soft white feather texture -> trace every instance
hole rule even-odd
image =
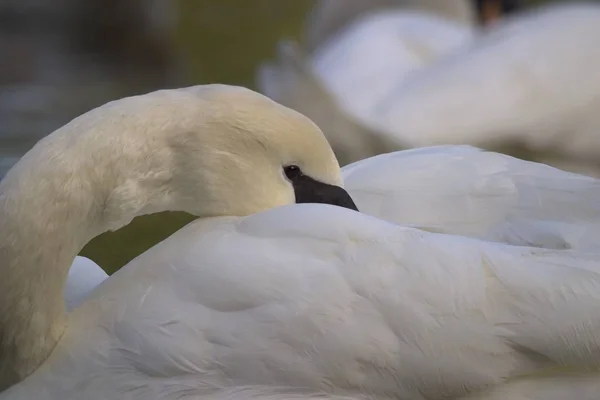
[[[88,294],[108,277],[107,273],[93,261],[85,257],[77,256],[68,272],[67,279],[63,293],[66,303],[67,311],[71,311],[84,301]]]
[[[381,11],[364,16],[341,33],[333,37],[321,47],[311,54],[311,64],[316,74],[324,84],[337,98],[344,109],[353,115],[361,115],[367,110],[373,110],[377,103],[390,91],[390,87],[408,78],[421,67],[431,64],[439,57],[457,50],[469,43],[474,36],[474,28],[450,21],[425,12],[402,10]]]
[[[445,144],[499,145],[514,142],[534,151],[558,153],[566,158],[577,158],[594,162],[598,154],[600,118],[597,112],[600,96],[600,79],[594,72],[600,68],[600,55],[595,49],[600,36],[600,5],[589,3],[573,3],[544,7],[503,21],[476,39],[472,44],[418,71],[411,80],[389,80],[389,91],[371,110],[369,121],[410,146]]]
[[[89,300],[73,312],[73,324],[46,364],[21,384],[4,393],[1,399],[64,398],[106,399],[125,393],[132,399],[201,398],[225,387],[274,385],[349,395],[410,399],[460,398],[472,391],[499,392],[507,380],[526,380],[523,398],[533,399],[549,385],[569,396],[554,398],[591,400],[567,379],[564,386],[531,375],[560,365],[581,369],[597,366],[600,358],[600,322],[596,316],[600,301],[600,254],[513,246],[421,231],[389,223],[360,213],[325,205],[293,205],[242,218],[229,217],[205,219],[192,223],[130,263],[93,292]]]

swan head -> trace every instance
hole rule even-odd
[[[349,195],[343,188],[339,164],[329,144],[321,131],[310,119],[251,90],[239,87],[223,85],[207,85],[171,90],[165,90],[115,101],[84,115],[88,120],[97,122],[92,129],[97,144],[98,132],[107,130],[97,124],[112,126],[111,137],[116,125],[121,131],[117,145],[100,152],[108,157],[120,156],[103,169],[114,171],[112,180],[116,180],[103,203],[105,207],[104,214],[111,230],[122,226],[135,216],[166,210],[187,212],[200,217],[247,215],[280,206],[296,203],[327,203],[357,210],[356,206]],[[94,117],[94,111],[102,111],[98,117]],[[85,121],[76,124],[81,128]]]
[[[186,206],[200,215],[245,215],[279,206],[295,203],[324,203],[357,209],[349,194],[343,189],[339,164],[329,144],[321,131],[310,119],[255,92],[244,88],[220,85],[188,88],[189,93],[198,97],[205,106],[197,110],[203,114],[199,127],[191,133],[196,137],[184,143],[189,145],[182,148],[182,168],[176,168],[178,189],[183,199],[189,199],[192,203]],[[202,199],[198,205],[196,199]]]

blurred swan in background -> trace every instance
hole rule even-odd
[[[319,72],[315,59],[303,54],[301,49],[289,42],[281,43],[278,64],[268,64],[259,71],[258,80],[261,90],[271,97],[300,110],[320,124],[343,163],[369,157],[378,149],[384,148],[383,152],[406,148],[443,144],[468,144],[514,154],[576,172],[598,175],[598,155],[600,151],[600,116],[595,110],[600,107],[600,79],[596,73],[600,66],[600,53],[596,50],[600,37],[600,6],[589,2],[541,7],[511,18],[501,20],[475,37],[472,41],[406,74],[366,74],[347,83],[343,90],[325,78],[338,75],[333,69],[326,75]],[[373,70],[373,64],[388,64],[386,57],[378,59],[365,58],[361,61],[356,57],[353,65],[339,66],[339,76],[344,76],[346,70]],[[349,135],[335,127],[351,126]],[[378,96],[371,96],[371,88],[376,88]],[[365,145],[371,142],[379,143],[375,148]]]

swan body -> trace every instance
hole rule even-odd
[[[509,392],[529,400],[551,392],[547,400],[596,399],[598,381],[582,373],[600,363],[600,324],[595,316],[600,305],[600,254],[594,249],[559,249],[522,247],[420,230],[360,213],[343,187],[339,166],[322,133],[310,120],[253,92],[239,88],[213,85],[149,93],[113,102],[81,116],[41,141],[12,168],[0,185],[0,251],[4,280],[0,280],[0,382],[5,386],[0,399],[171,399],[226,398],[231,394],[284,400],[291,394],[301,398],[464,399],[498,399],[498,393]],[[87,240],[108,229],[117,229],[137,215],[165,210],[187,211],[201,217],[129,263],[102,283],[67,317],[61,292],[71,263]],[[578,378],[566,379],[560,367],[570,367]],[[557,379],[549,383],[535,374],[550,373]],[[36,207],[41,198],[46,207]]]
[[[65,299],[67,311],[70,311],[80,305],[93,289],[105,280],[108,276],[104,270],[93,261],[85,257],[77,256],[69,270],[65,287],[63,293]]]
[[[419,68],[432,62],[440,56],[452,52],[469,42],[475,36],[474,27],[464,25],[421,11],[386,10],[370,14],[360,19],[319,48],[311,56],[311,64],[315,72],[325,85],[338,99],[342,99],[341,104],[347,112],[358,115],[367,109],[372,109],[377,101],[389,91],[390,82],[397,82]]]
[[[91,298],[72,313],[74,323],[43,368],[1,395],[1,399],[64,398],[106,399],[126,392],[131,399],[203,398],[203,394],[213,395],[223,388],[279,385],[352,397],[424,399],[462,398],[494,399],[496,392],[512,391],[515,384],[526,387],[524,399],[592,400],[590,387],[598,388],[598,377],[578,387],[572,383],[586,380],[585,373],[568,380],[558,371],[555,375],[563,385],[534,376],[558,366],[571,366],[581,370],[597,366],[600,359],[599,323],[595,317],[600,301],[598,291],[600,254],[513,246],[427,232],[398,225],[338,207],[305,204],[281,207],[247,217],[208,217],[192,223],[123,268],[91,294]]]
[[[345,166],[342,170],[344,185],[362,212],[403,225],[409,225],[430,231],[456,234],[517,245],[556,248],[594,249],[600,247],[600,180],[559,170],[546,165],[530,162],[464,145],[460,146],[447,145],[407,150],[380,155]]]

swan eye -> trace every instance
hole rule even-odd
[[[292,181],[302,176],[302,172],[298,166],[294,165],[290,165],[285,167],[284,168],[284,172],[287,178]]]

